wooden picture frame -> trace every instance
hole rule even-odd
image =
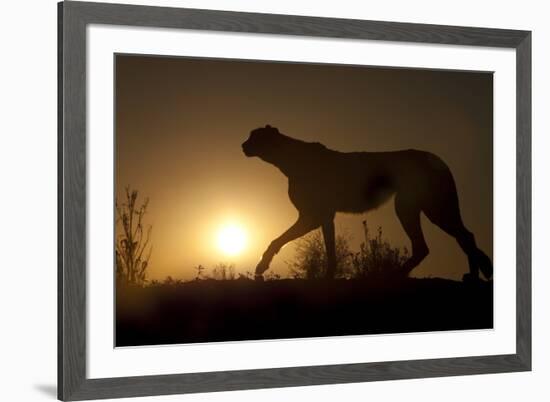
[[[78,2],[61,2],[58,6],[59,43],[58,48],[59,75],[58,122],[59,132],[58,203],[58,397],[62,400],[76,400],[283,387],[493,373],[527,371],[531,369],[531,32],[526,31],[341,19],[158,7]],[[516,353],[500,355],[295,367],[95,379],[86,378],[86,321],[86,182],[87,172],[86,139],[86,27],[91,24],[103,24],[131,26],[339,38],[505,48],[516,49],[516,141],[517,147],[516,164],[517,246],[516,269],[517,302],[516,317]]]

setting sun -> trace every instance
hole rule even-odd
[[[227,255],[232,256],[238,255],[243,251],[246,246],[247,241],[247,237],[246,232],[243,227],[235,224],[227,224],[220,228],[217,234],[217,245],[220,251]]]

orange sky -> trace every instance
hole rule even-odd
[[[154,246],[149,273],[150,278],[163,278],[167,275],[188,279],[196,275],[192,268],[200,263],[209,268],[219,262],[235,263],[238,272],[252,271],[265,247],[295,220],[297,213],[288,199],[286,178],[274,167],[256,158],[245,158],[240,146],[253,128],[271,124],[287,135],[307,141],[318,141],[330,148],[342,151],[384,151],[413,148],[434,152],[448,164],[455,177],[465,224],[475,234],[478,244],[488,255],[492,256],[492,162],[492,74],[324,65],[118,55],[116,61],[116,193],[119,198],[128,184],[150,198],[149,213],[145,220],[153,225],[152,242]],[[422,224],[431,253],[413,273],[417,276],[435,276],[459,279],[467,270],[467,261],[455,241],[423,217]],[[337,215],[337,232],[349,235],[354,249],[362,239],[361,221],[366,218],[372,230],[381,225],[385,236],[394,246],[409,246],[409,242],[393,212],[393,200],[381,208],[363,215]],[[240,256],[230,258],[222,254],[216,245],[217,229],[227,222],[237,222],[248,231],[249,245]],[[292,259],[293,247],[290,243],[272,262],[272,271],[287,274],[286,261]]]

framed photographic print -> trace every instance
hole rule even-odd
[[[525,31],[62,1],[59,14],[59,399],[76,400],[522,371],[531,368],[531,43],[531,32]]]

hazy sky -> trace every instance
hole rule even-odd
[[[148,276],[162,279],[167,275],[188,279],[195,275],[192,267],[201,264],[209,268],[220,262],[235,263],[238,272],[252,271],[266,246],[296,220],[297,213],[287,197],[287,180],[278,169],[256,158],[246,158],[240,146],[252,129],[271,123],[284,134],[307,141],[318,141],[330,148],[342,151],[386,151],[412,148],[436,153],[449,165],[457,185],[463,220],[476,237],[478,246],[492,257],[493,199],[492,165],[493,97],[492,73],[482,73],[263,62],[117,55],[116,60],[116,189],[119,198],[127,184],[151,199],[146,222],[153,224],[152,242],[154,247]],[[459,279],[467,270],[467,259],[453,239],[432,224],[423,215],[422,224],[431,254],[413,272],[414,276],[435,276]],[[336,221],[337,232],[351,237],[354,250],[362,239],[361,221],[366,219],[371,229],[382,226],[384,235],[394,246],[411,246],[394,212],[393,199],[381,208],[362,215],[338,215]],[[238,223],[247,231],[249,243],[242,254],[233,258],[225,255],[216,246],[217,230],[228,222]],[[290,244],[277,255],[271,265],[274,272],[287,274],[287,261],[292,259],[294,247]]]

